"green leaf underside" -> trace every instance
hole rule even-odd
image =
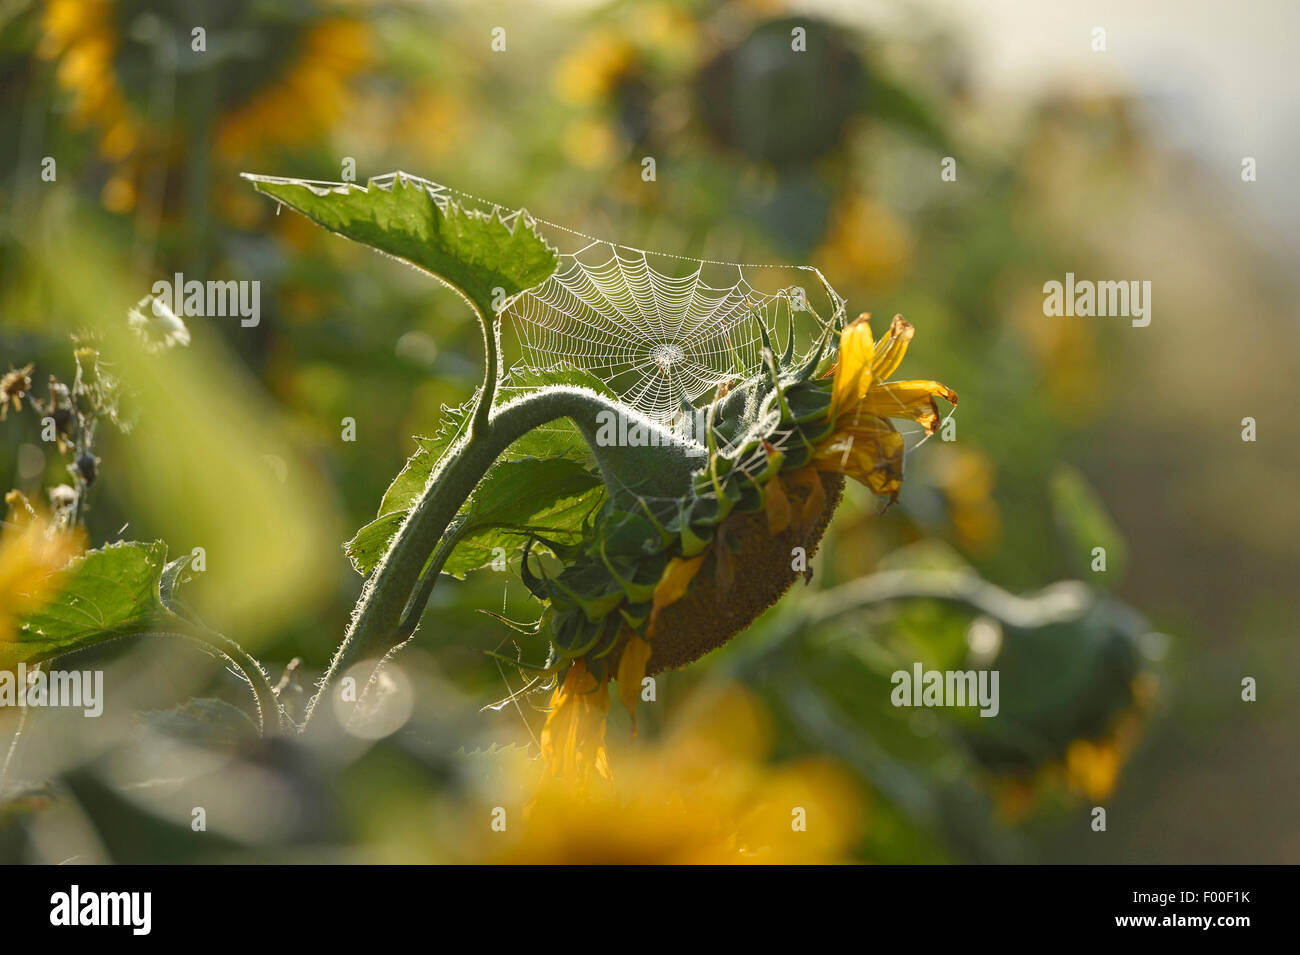
[[[461,539],[442,571],[458,576],[492,563],[496,547],[504,548],[508,556],[532,532],[564,544],[580,540],[584,523],[603,502],[605,491],[597,475],[582,463],[565,457],[541,458],[529,457],[498,462],[480,483],[461,514],[463,530]],[[362,529],[348,546],[348,553],[359,572],[367,575],[379,561],[406,515],[406,510],[384,515]]]
[[[16,641],[0,643],[0,666],[10,667],[20,662],[34,663],[123,636],[154,631],[187,632],[186,623],[163,604],[159,589],[166,562],[166,545],[160,541],[149,544],[132,542],[115,543],[88,553],[73,562],[61,593],[53,602],[22,620]]]
[[[328,230],[408,262],[460,290],[486,319],[492,316],[502,290],[507,298],[545,281],[557,268],[558,254],[520,215],[511,227],[498,214],[466,209],[448,198],[435,200],[426,187],[397,173],[390,186],[371,181],[366,188],[353,184],[324,185],[249,177],[256,189],[305,215]]]
[[[561,458],[547,459],[528,458],[497,463],[475,491],[466,518],[470,527],[443,568],[444,572],[459,576],[493,562],[494,548],[502,547],[508,555],[522,544],[522,535],[530,531],[561,543],[574,543],[581,539],[584,525],[604,500],[605,492],[599,477],[579,463]]]
[[[493,562],[492,548],[500,546],[509,551],[530,531],[564,544],[576,540],[586,514],[598,504],[604,492],[596,486],[598,479],[587,470],[594,462],[587,445],[576,428],[563,419],[530,432],[514,443],[485,481],[519,480],[519,493],[526,497],[526,506],[514,504],[500,514],[475,509],[485,490],[481,485],[461,512],[465,518],[473,511],[473,522],[444,568],[458,576]],[[355,568],[365,576],[378,564],[411,509],[422,495],[434,468],[467,426],[473,402],[443,410],[443,428],[434,436],[415,438],[418,448],[388,488],[380,505],[380,517],[361,528],[345,548]],[[594,375],[577,369],[558,369],[549,371],[515,370],[498,393],[501,402],[554,384],[586,387],[612,397],[610,389]],[[538,474],[533,460],[562,462],[587,473],[591,482],[578,478],[572,467],[563,467],[546,474]],[[500,470],[503,464],[532,461],[528,468]],[[508,495],[494,491],[493,499],[506,500]]]

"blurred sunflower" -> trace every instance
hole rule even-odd
[[[684,665],[728,641],[780,598],[804,569],[792,555],[812,556],[838,503],[845,476],[853,477],[884,498],[895,499],[901,487],[905,441],[889,419],[909,418],[931,434],[940,421],[936,397],[956,404],[957,394],[939,382],[924,380],[889,381],[902,361],[915,330],[899,315],[880,339],[873,338],[867,314],[840,330],[837,361],[819,378],[814,377],[828,339],[801,368],[781,371],[770,351],[768,372],[722,395],[710,411],[711,450],[697,461],[691,460],[690,493],[684,498],[626,504],[643,512],[621,511],[615,503],[593,528],[586,548],[556,550],[569,559],[559,577],[534,576],[525,550],[523,582],[548,605],[554,672],[560,675],[541,740],[549,775],[585,783],[610,776],[604,736],[609,681],[618,681],[620,698],[633,715],[645,675]],[[712,446],[718,437],[736,441],[736,451],[725,455]],[[748,407],[753,421],[732,420]]]
[[[47,0],[37,55],[56,64],[56,82],[71,95],[71,123],[78,128],[95,127],[99,132],[99,154],[114,166],[100,198],[110,211],[127,212],[135,207],[141,166],[175,154],[181,130],[163,126],[141,105],[153,101],[154,72],[166,66],[140,71],[139,63],[162,64],[179,58],[181,69],[174,68],[177,84],[199,83],[201,77],[219,71],[220,80],[201,89],[220,91],[212,112],[216,155],[234,164],[269,148],[300,146],[329,130],[349,108],[349,84],[370,60],[371,34],[366,23],[343,17],[323,17],[311,5],[240,2],[206,7],[182,23],[160,22],[169,12],[143,0]],[[204,51],[191,48],[191,18],[210,25]],[[178,97],[198,110],[206,97],[183,89]],[[157,50],[170,39],[173,55],[159,57]],[[226,43],[219,36],[227,29],[232,34]],[[234,36],[236,28],[251,32]]]
[[[135,150],[140,138],[141,126],[126,100],[114,69],[114,59],[120,48],[114,5],[110,0],[47,0],[42,27],[44,33],[36,53],[43,59],[57,60],[56,79],[72,96],[71,121],[78,127],[94,125],[100,129],[100,154],[109,161],[123,161]]]
[[[772,766],[765,762],[768,735],[761,708],[739,688],[728,688],[711,693],[703,702],[687,701],[684,719],[654,746],[634,745],[619,753],[617,778],[593,786],[555,775],[546,776],[529,804],[522,823],[496,834],[485,848],[489,861],[522,864],[668,864],[829,863],[846,861],[859,835],[865,799],[855,780],[833,760],[815,757]]]
[[[268,147],[299,145],[328,130],[346,113],[350,100],[348,82],[369,63],[371,42],[369,27],[360,21],[334,18],[307,25],[300,36],[297,53],[287,62],[279,76],[257,92],[245,103],[223,114],[219,122],[217,149],[224,156],[235,160]]]
[[[57,531],[15,491],[10,491],[5,500],[9,515],[0,531],[0,643],[12,642],[17,637],[19,621],[49,603],[60,591],[66,565],[85,548],[80,534]]]
[[[673,89],[676,77],[694,64],[699,30],[696,21],[686,12],[671,4],[650,3],[632,7],[588,33],[557,65],[550,81],[558,99],[578,111],[564,126],[561,145],[570,161],[586,169],[607,168],[631,150],[652,150],[674,132],[684,110],[660,106],[665,90]],[[634,203],[646,200],[645,190],[632,191],[626,199]]]
[[[561,60],[556,68],[553,82],[556,91],[563,100],[574,106],[589,106],[600,102],[614,90],[618,82],[632,67],[636,60],[635,50],[631,42],[614,30],[605,29],[592,32],[572,51]]]
[[[907,227],[888,208],[872,198],[859,193],[848,196],[837,203],[835,216],[817,258],[830,273],[854,275],[874,287],[887,286],[901,278],[905,272],[913,254],[915,239]]]
[[[1141,672],[1128,683],[1130,702],[1107,720],[1105,729],[1099,733],[1081,735],[1064,744],[1051,758],[1034,769],[996,775],[992,788],[999,815],[1008,823],[1018,823],[1031,813],[1039,796],[1049,792],[1072,794],[1083,797],[1095,804],[1104,803],[1114,794],[1123,768],[1137,745],[1158,692],[1158,679],[1152,672]]]
[[[997,540],[1001,526],[1000,511],[993,495],[996,478],[995,466],[987,455],[976,449],[946,445],[935,451],[935,482],[942,491],[948,503],[948,515],[957,543],[967,550],[977,554],[986,553]]]

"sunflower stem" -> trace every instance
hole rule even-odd
[[[587,389],[556,386],[542,389],[490,410],[485,425],[472,431],[452,446],[434,469],[422,495],[398,531],[390,547],[365,584],[350,625],[306,711],[302,726],[305,730],[319,704],[341,673],[353,662],[361,648],[386,647],[390,650],[405,640],[402,623],[408,607],[427,599],[438,574],[433,567],[421,586],[422,575],[458,513],[494,462],[511,444],[531,430],[562,417],[571,418],[595,456],[611,497],[628,493],[626,474],[644,475],[637,452],[658,452],[657,466],[662,483],[646,489],[647,493],[666,492],[670,487],[687,486],[692,472],[703,463],[703,450],[678,443],[679,454],[669,456],[664,445],[645,447],[608,447],[596,438],[601,414],[628,414],[628,408]],[[450,545],[441,556],[444,561],[450,553]],[[418,586],[420,593],[412,604]]]

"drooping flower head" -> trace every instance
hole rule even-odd
[[[931,435],[941,420],[936,398],[956,405],[956,393],[934,380],[890,380],[902,361],[915,330],[899,316],[877,341],[865,314],[841,330],[835,363],[819,377],[822,349],[798,368],[781,368],[768,352],[769,368],[718,399],[710,412],[709,447],[680,499],[609,503],[582,546],[556,549],[566,566],[558,576],[534,575],[525,550],[524,581],[547,606],[554,671],[565,673],[554,692],[541,744],[551,774],[587,779],[608,777],[603,714],[608,705],[608,682],[618,682],[620,698],[634,716],[643,678],[669,667],[680,667],[728,641],[779,599],[805,568],[791,554],[811,558],[840,499],[845,475],[892,502],[901,490],[905,441],[890,419],[907,417]],[[718,451],[717,437],[727,439],[729,451]]]

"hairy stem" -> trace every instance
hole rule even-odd
[[[483,337],[484,345],[485,366],[484,379],[473,414],[470,425],[470,434],[471,438],[485,431],[489,424],[499,375],[499,328],[496,317],[483,315],[471,301],[471,306],[477,314]]]
[[[360,649],[389,648],[406,638],[402,633],[403,617],[429,560],[466,500],[497,458],[516,440],[533,429],[565,416],[573,420],[601,464],[603,476],[613,495],[622,485],[620,477],[606,465],[611,453],[648,450],[601,447],[597,439],[597,416],[602,412],[627,415],[629,410],[587,389],[552,387],[525,396],[491,410],[486,425],[455,443],[434,469],[422,495],[398,531],[385,556],[366,582],[349,628],[305,713],[304,728],[338,675],[352,662]],[[683,484],[692,469],[700,466],[698,449],[676,444]],[[432,568],[420,595],[425,600],[438,572]],[[651,448],[662,456],[667,447]],[[492,354],[488,364],[496,364]]]

